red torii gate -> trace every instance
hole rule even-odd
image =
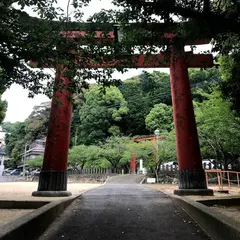
[[[157,141],[157,138],[164,138],[164,136],[149,136],[147,137],[142,137],[134,138],[133,141],[136,142],[151,140],[153,144]],[[132,155],[130,163],[130,172],[132,173],[136,173],[136,156],[135,152],[133,153],[132,154]],[[155,154],[156,156],[156,153]]]
[[[170,67],[171,88],[173,109],[173,113],[176,136],[177,153],[179,169],[179,189],[175,190],[175,194],[184,195],[182,194],[213,195],[212,190],[207,189],[205,175],[202,164],[197,131],[193,108],[189,79],[188,72],[188,67],[195,68],[203,67],[201,68],[213,67],[213,59],[211,54],[194,54],[191,52],[185,53],[184,49],[184,45],[173,44],[169,62],[158,60],[165,60],[164,54],[153,55],[146,57],[143,55],[136,55],[132,56],[132,65],[129,67],[142,68]],[[70,130],[72,107],[70,100],[71,94],[67,89],[55,91],[54,97],[63,104],[59,104],[54,100],[52,100],[47,139],[42,170],[40,174],[38,190],[32,193],[33,196],[68,196],[72,194],[67,191],[67,170],[68,152],[70,136]],[[87,62],[87,68],[104,68],[115,67],[122,64],[121,60],[113,60],[99,64],[93,63],[90,58]],[[110,32],[107,36],[101,34],[103,31],[96,31],[95,42],[109,42],[114,41],[114,33]],[[60,68],[56,70],[56,78],[61,80],[60,84],[64,85],[68,85],[70,80],[64,77],[64,69]],[[66,32],[66,36],[73,38],[80,38],[86,33],[83,31],[72,31],[72,34]],[[198,40],[191,44],[208,44],[209,40]],[[165,34],[164,37],[170,40],[177,36],[174,34]]]

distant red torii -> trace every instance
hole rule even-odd
[[[149,136],[147,137],[138,137],[133,139],[133,142],[147,141],[150,140],[154,143],[158,138],[163,139],[166,137],[162,136]],[[130,164],[130,171],[133,173],[137,172],[136,171],[136,154],[134,153],[132,153],[132,156]]]

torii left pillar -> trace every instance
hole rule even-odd
[[[60,67],[56,70],[55,87],[56,89],[54,93],[51,105],[50,119],[49,119],[47,140],[46,141],[46,145],[42,169],[40,174],[39,181],[38,190],[32,193],[33,196],[56,197],[65,196],[69,196],[72,194],[67,191],[67,172],[68,152],[70,137],[70,130],[72,110],[72,105],[70,100],[71,94],[68,88],[70,83],[68,78],[64,74],[64,68]]]

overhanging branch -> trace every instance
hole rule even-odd
[[[193,19],[199,21],[199,24],[205,25],[206,30],[207,30],[212,33],[213,36],[218,34],[220,33],[231,32],[239,34],[240,32],[240,22],[237,20],[226,17],[226,14],[220,14],[209,11],[198,11],[191,8],[185,8],[181,6],[172,4],[167,4],[166,1],[149,2],[132,0],[127,0],[127,3],[131,5],[140,7],[147,8],[149,13],[149,9],[152,9],[152,14],[160,15],[164,12],[171,13],[176,15],[180,15],[185,18],[188,18]]]

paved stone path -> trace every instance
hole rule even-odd
[[[136,184],[114,184],[108,183],[103,186],[93,189],[85,193],[71,204],[38,240],[119,240],[205,240],[210,239],[190,217],[185,212],[174,205],[166,195],[156,190],[151,189],[147,186]]]
[[[145,176],[143,175],[119,175],[111,177],[107,180],[107,184],[138,184],[142,181]]]

